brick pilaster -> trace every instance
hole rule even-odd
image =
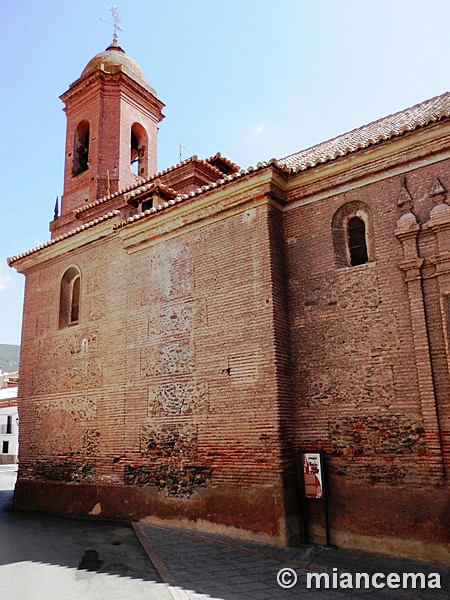
[[[443,200],[431,210],[428,226],[435,234],[437,251],[430,259],[435,268],[435,275],[439,297],[439,303],[443,341],[445,348],[446,369],[442,370],[441,380],[444,376],[445,387],[437,394],[439,427],[444,461],[447,472],[450,467],[450,429],[449,425],[450,417],[446,401],[449,391],[450,383],[449,379],[450,367],[450,321],[449,306],[446,296],[450,297],[450,207]]]
[[[422,416],[425,429],[425,437],[430,454],[436,459],[431,467],[432,472],[436,478],[444,478],[443,460],[435,391],[424,302],[421,269],[424,259],[419,257],[417,245],[417,238],[420,227],[412,213],[408,213],[399,219],[395,234],[402,244],[405,259],[399,263],[399,267],[403,270],[407,287],[413,337],[415,359]]]

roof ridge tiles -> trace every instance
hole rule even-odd
[[[450,116],[450,92],[446,92],[407,108],[377,119],[339,135],[282,158],[277,161],[279,165],[289,168],[291,173],[310,168],[375,144],[383,142],[428,124]]]
[[[237,171],[239,170],[239,165],[238,165],[226,157],[222,156],[221,152],[217,152],[216,154],[205,159],[203,160],[208,163],[215,160],[219,159],[233,168]]]

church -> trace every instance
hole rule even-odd
[[[18,480],[14,500],[15,510],[37,510],[55,514],[176,524],[278,545],[294,545],[307,541],[441,561],[449,558],[450,380],[450,94],[444,94],[287,157],[243,168],[219,153],[206,159],[194,156],[162,171],[157,170],[157,137],[164,106],[139,66],[114,40],[108,48],[91,59],[78,78],[61,97],[67,118],[63,196],[50,225],[51,240],[7,261],[26,277],[18,400],[21,427]],[[301,451],[323,457],[318,499],[305,494]]]

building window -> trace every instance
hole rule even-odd
[[[81,274],[77,267],[71,267],[65,272],[61,281],[60,296],[60,305],[59,324],[60,328],[78,324],[80,315],[81,281]]]
[[[364,221],[360,218],[355,216],[349,219],[347,225],[349,254],[351,266],[356,266],[368,262],[368,258],[366,236],[366,229]]]
[[[75,132],[74,139],[73,162],[72,175],[76,176],[87,170],[89,166],[89,142],[90,128],[88,120],[83,120],[78,125]]]
[[[370,207],[362,202],[356,201],[344,204],[334,214],[332,220],[332,236],[336,266],[339,268],[346,267],[354,267],[374,260],[374,252],[372,216]]]
[[[7,434],[11,434],[12,432],[12,417],[11,415],[7,415],[6,433]]]
[[[9,452],[9,441],[2,441],[2,453],[4,454],[8,454]]]
[[[143,177],[148,177],[148,170],[147,149],[148,145],[147,140],[147,135],[145,130],[139,123],[134,123],[131,128],[130,151],[130,166],[133,173]]]

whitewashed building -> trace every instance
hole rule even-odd
[[[0,390],[0,464],[6,464],[17,463],[18,451],[18,433],[19,423],[17,401],[17,387],[9,387]]]

